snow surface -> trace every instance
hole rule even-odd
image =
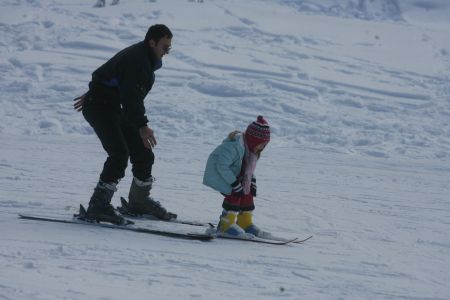
[[[93,8],[94,0],[1,0],[0,11],[0,299],[380,299],[450,299],[450,43],[450,2],[446,0],[308,1],[280,0],[213,1],[173,0],[122,0],[120,5]],[[221,210],[221,196],[201,184],[206,157],[230,130],[244,129],[260,113],[270,121],[273,137],[257,167],[259,197],[256,201],[255,221],[261,227],[283,237],[315,235],[305,245],[279,246],[263,245],[224,240],[199,242],[75,225],[41,223],[17,219],[18,212],[70,216],[82,202],[86,206],[105,158],[98,140],[81,114],[72,110],[72,99],[86,91],[91,72],[122,48],[142,40],[148,27],[155,23],[166,23],[174,33],[172,52],[167,56],[146,102],[148,116],[157,137],[154,197],[183,218],[215,223]],[[132,177],[129,168],[113,201],[126,194]],[[160,222],[148,226],[161,228]]]

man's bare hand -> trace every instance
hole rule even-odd
[[[83,95],[78,97],[73,100],[74,101],[76,101],[73,106],[75,110],[79,112],[82,111],[83,105],[85,101],[86,95],[86,94]]]
[[[140,128],[139,129],[139,133],[143,142],[144,146],[148,149],[150,149],[157,145],[156,139],[155,139],[153,130],[147,126],[145,126]]]

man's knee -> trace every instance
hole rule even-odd
[[[152,168],[154,161],[154,155],[152,151],[149,151],[142,155],[138,158],[136,158],[132,159],[133,170],[132,168],[132,170],[134,177],[138,178],[139,180],[146,181],[151,177],[152,173]]]
[[[151,151],[146,151],[146,152],[135,158],[131,160],[134,166],[140,168],[151,168],[151,167],[154,163],[154,161],[155,157],[153,152]]]
[[[128,163],[128,153],[123,153],[119,154],[115,153],[109,156],[106,161],[102,172],[100,177],[102,181],[108,182],[115,181],[119,180],[124,177],[126,168]]]
[[[147,158],[147,160],[146,158],[148,164],[151,165],[155,164],[154,163],[154,159],[155,157],[153,152],[149,152],[151,153],[148,153]]]
[[[116,163],[118,169],[125,170],[128,164],[129,156],[128,152],[120,152],[122,153],[117,153],[113,158]]]

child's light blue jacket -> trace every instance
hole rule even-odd
[[[245,150],[244,142],[242,133],[237,133],[234,138],[226,138],[210,155],[207,161],[206,167],[202,183],[224,194],[231,195],[231,184],[235,181],[241,170],[242,164],[244,158]]]

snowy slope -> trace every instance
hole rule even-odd
[[[450,238],[450,182],[450,2],[443,0],[313,1],[271,0],[249,1],[122,0],[120,5],[96,9],[91,0],[2,0],[0,8],[0,299],[252,299],[450,299]],[[200,183],[207,156],[229,131],[245,128],[259,113],[267,117],[272,129],[272,139],[257,168],[259,194],[255,218],[258,225],[281,236],[315,235],[303,246],[265,246],[218,240],[208,243],[175,240],[167,238],[70,225],[41,224],[16,219],[17,213],[44,213],[70,216],[80,203],[87,204],[105,157],[97,138],[82,116],[72,109],[72,99],[85,91],[92,71],[119,50],[142,39],[149,25],[164,22],[174,31],[173,49],[157,73],[156,84],[146,100],[148,116],[157,137],[154,196],[185,219],[216,222],[220,211],[221,197]],[[118,196],[127,194],[132,172],[128,170],[113,201],[118,204]]]

